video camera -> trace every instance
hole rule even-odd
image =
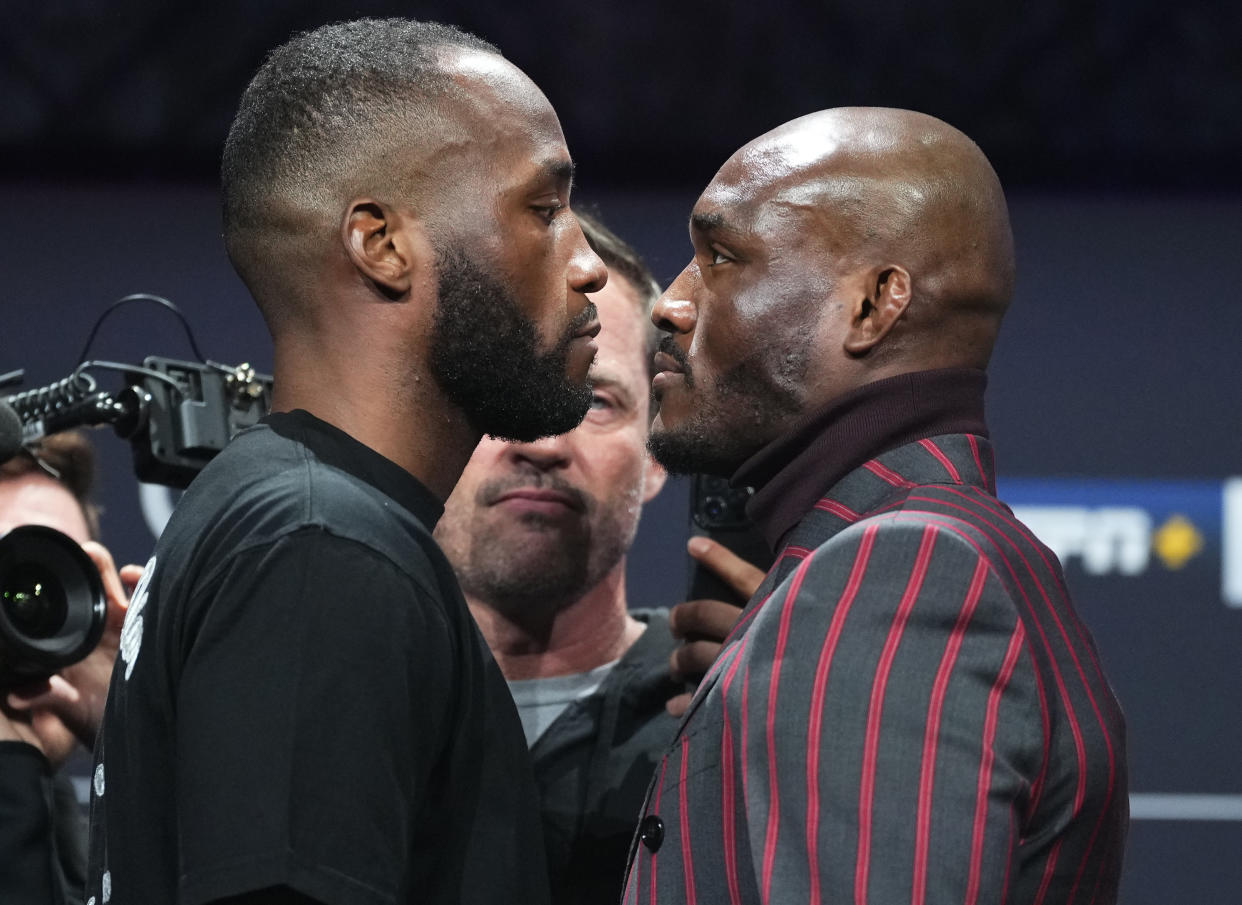
[[[28,448],[37,456],[37,442],[46,436],[81,426],[111,425],[118,436],[131,442],[135,474],[141,481],[182,488],[241,430],[258,422],[271,408],[272,379],[243,364],[233,368],[212,362],[194,362],[151,356],[138,367],[105,362],[85,362],[68,377],[49,385],[0,398],[0,464]],[[99,641],[106,619],[106,601],[97,569],[78,544],[56,530],[39,526],[22,526],[0,537],[0,688],[47,676],[87,655]],[[102,367],[122,371],[124,387],[115,394],[102,391],[87,369]],[[0,378],[0,385],[20,377],[20,371]]]
[[[93,377],[81,365],[71,376],[51,384],[0,399],[0,463],[43,437],[80,426],[112,425],[117,435],[131,442],[135,472],[139,480],[183,489],[237,432],[258,422],[271,408],[272,377],[257,374],[248,364],[230,367],[213,362],[200,363],[150,356],[139,366],[126,366],[105,362],[86,362],[122,370],[127,385],[115,395],[99,390]]]

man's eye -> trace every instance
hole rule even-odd
[[[731,258],[716,248],[709,249],[711,257],[711,265],[714,266],[725,263],[731,262],[733,258]]]
[[[602,411],[614,408],[612,401],[596,392],[592,397],[591,408],[594,410],[598,410]]]
[[[551,224],[559,212],[564,209],[564,205],[558,201],[554,204],[542,205],[535,205],[531,207],[547,224]]]

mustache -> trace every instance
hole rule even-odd
[[[587,304],[582,311],[569,322],[562,341],[564,345],[568,345],[579,330],[598,318],[598,312],[596,304],[588,300]]]
[[[501,477],[482,483],[476,495],[476,502],[484,506],[489,506],[498,502],[501,496],[515,490],[525,489],[548,490],[561,494],[569,500],[572,508],[580,512],[587,512],[594,500],[586,493],[559,476],[537,471],[531,471]]]

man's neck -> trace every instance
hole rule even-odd
[[[752,456],[732,475],[731,484],[756,487],[745,509],[773,551],[779,550],[781,540],[834,483],[876,455],[915,441],[944,434],[963,433],[988,437],[984,413],[985,372],[966,368],[947,368],[935,370],[907,372],[868,383],[829,401],[802,416],[795,425]]]
[[[577,600],[559,610],[550,618],[526,620],[515,619],[485,602],[467,595],[469,607],[506,679],[520,680],[582,673],[617,660],[635,643],[646,627],[628,614],[625,589],[625,561],[624,557],[604,578]]]
[[[408,361],[392,367],[393,357],[352,356],[345,360],[316,344],[290,343],[276,345],[273,411],[302,409],[335,426],[411,473],[443,502],[451,492],[481,436],[468,423],[463,413],[446,400],[433,378],[414,369]]]

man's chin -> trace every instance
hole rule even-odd
[[[675,475],[689,475],[701,472],[702,451],[698,443],[681,432],[670,429],[659,423],[659,415],[653,424],[647,443],[648,450],[655,459],[669,473]]]
[[[510,442],[530,443],[543,438],[564,434],[579,426],[590,409],[592,389],[588,383],[564,393],[554,404],[546,400],[537,406],[507,413],[508,417],[481,419],[475,423],[482,432],[499,440]]]
[[[504,441],[528,443],[546,437],[563,434],[577,427],[589,412],[593,396],[592,385],[585,379],[575,381],[562,376],[565,362],[554,372],[532,365],[534,371],[499,379],[484,393],[476,394],[464,405],[473,426],[483,433]]]
[[[597,355],[598,347],[593,338],[585,336],[573,339],[568,348],[569,353],[566,357],[566,381],[572,384],[581,385],[588,385],[590,369]]]
[[[552,515],[535,511],[515,511],[498,506],[487,509],[487,522],[480,529],[476,543],[482,542],[481,549],[486,549],[493,558],[514,564],[538,564],[543,561],[552,562],[564,557],[566,549],[578,549],[586,543],[581,533],[586,530],[579,524],[580,514]],[[535,571],[543,570],[541,564]]]
[[[677,392],[666,383],[663,387],[651,393],[651,406],[654,413],[648,435],[698,433],[709,428],[709,420],[702,417],[701,411],[697,406],[698,400],[687,395],[685,391]]]
[[[731,454],[729,438],[723,437],[716,439],[692,426],[669,427],[662,424],[658,414],[650,432],[647,445],[650,453],[671,475],[709,474],[730,477],[747,456]]]
[[[511,525],[510,529],[492,534],[486,545],[487,565],[469,569],[462,576],[462,585],[468,594],[516,617],[533,613],[559,610],[565,603],[580,596],[586,584],[586,551],[583,545],[567,541],[563,531],[519,529]]]

